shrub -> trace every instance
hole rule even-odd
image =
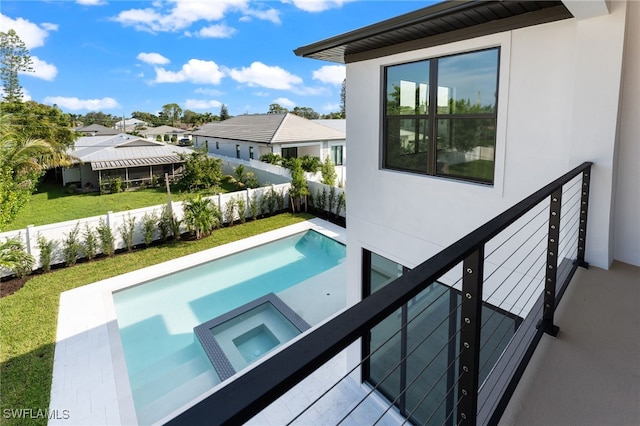
[[[144,242],[147,247],[153,242],[155,233],[156,223],[159,221],[154,213],[145,213],[142,219],[142,230]]]
[[[275,165],[279,165],[282,163],[283,159],[279,154],[270,153],[266,153],[268,154],[265,154],[260,157],[260,161]]]
[[[225,205],[224,212],[224,222],[228,224],[228,226],[233,226],[234,218],[235,217],[236,201],[233,197],[229,199]]]
[[[246,215],[247,211],[246,202],[243,196],[238,196],[235,202],[236,202],[237,209],[240,223],[242,224],[246,222]]]
[[[260,207],[258,199],[258,195],[257,192],[253,192],[249,203],[249,207],[250,213],[252,220],[256,220],[259,212]]]
[[[40,258],[40,263],[44,272],[49,272],[51,268],[52,256],[54,250],[55,244],[55,240],[48,240],[42,235],[38,233],[37,242],[38,249],[40,253],[39,260]]]
[[[110,181],[110,191],[113,193],[118,193],[123,191],[123,181],[121,177],[116,177]]]
[[[65,234],[65,238],[63,241],[63,257],[65,262],[67,266],[71,266],[75,265],[82,252],[82,245],[79,239],[80,228],[79,223],[67,234]]]
[[[166,241],[172,229],[172,218],[166,206],[163,206],[160,216],[158,219],[158,228],[160,232],[161,240]]]
[[[125,245],[127,251],[132,251],[134,243],[135,221],[135,217],[133,217],[129,214],[127,218],[123,222],[119,229]]]
[[[98,226],[96,229],[100,242],[100,248],[102,253],[107,256],[113,256],[115,252],[115,248],[113,232],[107,222],[101,218]]]
[[[336,215],[339,216],[341,211],[341,210],[345,209],[346,211],[346,196],[345,192],[341,192],[338,196],[336,211]]]
[[[8,270],[14,273],[18,278],[22,278],[31,272],[35,262],[34,257],[24,251],[24,246],[21,240],[17,238],[7,238],[5,242],[0,244],[0,267]]]
[[[85,229],[83,235],[83,242],[82,247],[86,255],[89,260],[95,258],[97,252],[98,244],[98,239],[95,232],[91,229],[87,223],[85,223]]]
[[[333,213],[337,201],[335,187],[331,187],[329,192],[328,203],[328,208],[329,214]]]
[[[211,206],[211,200],[198,196],[194,198],[187,199],[184,204],[184,221],[190,232],[195,232],[195,238],[199,239],[210,234],[211,230],[214,228],[214,224],[213,220],[214,216]]]

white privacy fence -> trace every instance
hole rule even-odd
[[[140,245],[145,243],[143,228],[145,218],[154,217],[157,222],[167,204],[154,206],[119,212],[109,212],[103,215],[38,226],[29,226],[23,229],[0,233],[0,241],[3,242],[8,239],[16,239],[21,241],[27,253],[31,254],[36,259],[35,270],[41,267],[38,238],[43,237],[48,241],[52,241],[54,246],[51,261],[52,265],[64,263],[64,242],[75,228],[78,227],[78,238],[80,242],[84,241],[87,232],[95,233],[101,223],[106,224],[113,233],[115,250],[126,248],[123,232],[127,221],[134,220],[133,245]],[[281,184],[216,195],[208,197],[221,213],[223,224],[241,219],[237,201],[243,199],[245,218],[250,219],[254,211],[259,216],[288,208],[290,183]],[[183,202],[171,202],[174,217],[181,221],[180,232],[184,234],[187,230],[184,220]],[[161,238],[159,229],[156,224],[153,236],[154,241]],[[11,271],[0,269],[0,277],[11,275]],[[102,253],[98,243],[97,254]],[[252,202],[255,207],[252,212]],[[84,258],[84,253],[79,256]],[[228,208],[233,205],[233,209]]]
[[[54,243],[51,258],[51,265],[64,263],[64,242],[77,226],[78,232],[78,241],[83,242],[88,231],[95,234],[101,223],[107,225],[113,234],[115,250],[126,248],[124,235],[126,223],[133,220],[133,246],[145,244],[144,227],[145,219],[155,217],[156,223],[153,235],[153,242],[162,238],[157,222],[167,204],[153,206],[120,212],[108,212],[103,215],[38,226],[29,226],[23,229],[0,233],[0,243],[10,238],[21,241],[26,251],[36,259],[34,270],[42,267],[38,238],[42,237]],[[255,160],[248,161],[226,157],[217,157],[223,159],[222,174],[234,174],[234,168],[241,164],[245,166],[247,171],[255,173],[259,181],[271,184],[259,188],[216,195],[208,197],[221,213],[223,224],[238,221],[241,213],[238,208],[238,200],[244,201],[244,216],[249,220],[256,211],[259,216],[290,208],[289,191],[291,178],[288,169]],[[333,188],[318,182],[311,175],[307,181],[310,194],[309,206],[329,213],[330,217],[346,217],[346,194],[343,188]],[[180,221],[180,234],[188,231],[184,222],[183,202],[172,202],[172,210],[175,218]],[[11,271],[0,268],[0,278],[12,275]],[[102,253],[98,243],[97,254]],[[81,253],[80,258],[85,257],[85,253]]]

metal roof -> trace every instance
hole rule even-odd
[[[181,162],[179,155],[181,153],[188,154],[194,151],[190,149],[143,139],[136,136],[124,134],[113,136],[100,136],[82,137],[76,140],[74,147],[68,152],[83,163],[91,163],[92,170],[100,170],[112,168],[121,168],[158,164],[167,164]]]
[[[134,167],[158,165],[178,163],[182,163],[182,159],[177,155],[172,156],[154,157],[105,161],[92,161],[91,166],[92,170],[101,170]]]
[[[340,35],[298,48],[294,51],[295,55],[340,63],[348,63],[385,56],[391,54],[444,44],[480,36],[563,19],[572,18],[571,14],[561,1],[526,1],[510,0],[494,1],[472,0],[450,0]]]

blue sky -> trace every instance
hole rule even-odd
[[[100,0],[54,1],[3,1],[0,16],[0,30],[15,29],[30,51],[35,72],[21,75],[20,80],[27,98],[46,104],[57,104],[63,111],[80,114],[95,110],[127,118],[134,111],[157,113],[166,103],[178,103],[182,109],[219,114],[221,104],[227,105],[230,115],[266,113],[270,104],[277,103],[290,109],[296,106],[310,107],[322,114],[339,110],[341,83],[344,77],[344,67],[338,64],[296,57],[293,49],[427,6],[429,1],[406,1],[284,0],[280,1],[220,0],[119,1]]]

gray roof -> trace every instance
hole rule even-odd
[[[147,128],[144,132],[145,134],[154,135],[161,135],[174,133],[175,134],[184,134],[185,130],[178,128],[166,125],[162,125],[157,127],[151,127]]]
[[[179,156],[180,152],[186,154],[194,152],[190,149],[143,139],[136,136],[124,134],[113,136],[100,136],[82,137],[76,140],[74,148],[68,152],[84,163],[90,163],[93,170],[120,168],[148,165],[170,164],[182,161]]]
[[[485,35],[573,17],[567,8],[559,1],[510,0],[506,1],[451,0],[442,2],[428,7],[299,48],[294,51],[296,55],[340,63],[346,63],[386,56],[391,54],[444,44]]]
[[[345,132],[319,124],[291,113],[285,114],[262,114],[237,116],[221,122],[207,124],[192,133],[195,136],[264,143],[270,144],[277,143],[302,142],[332,140],[345,140]]]
[[[346,119],[314,119],[313,122],[318,124],[322,124],[323,125],[346,133]]]
[[[76,132],[81,133],[91,133],[95,135],[115,135],[121,133],[121,132],[115,129],[111,128],[95,123],[90,125],[81,127],[75,129]]]

